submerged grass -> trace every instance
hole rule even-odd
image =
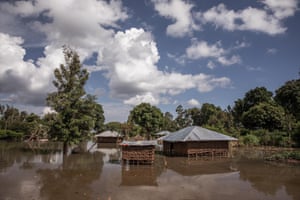
[[[278,152],[269,156],[265,158],[265,160],[270,161],[287,162],[299,163],[300,165],[300,151],[285,151],[281,152]]]

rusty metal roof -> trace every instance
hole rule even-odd
[[[237,139],[220,133],[213,131],[197,126],[190,126],[169,134],[169,135],[164,138],[163,137],[163,141],[176,142],[195,141],[226,141],[237,140]]]

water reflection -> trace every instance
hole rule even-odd
[[[101,173],[103,164],[102,154],[97,152],[93,153],[86,153],[83,155],[75,154],[67,156],[63,161],[62,165],[58,168],[54,169],[40,169],[36,171],[40,176],[40,187],[41,197],[47,199],[61,199],[62,196],[68,199],[81,199],[85,198],[89,199],[91,198],[90,194],[92,193],[91,189],[89,186],[92,182],[100,178]]]
[[[119,162],[121,153],[118,147],[95,147],[91,153],[75,154],[63,157],[61,152],[54,151],[42,152],[26,150],[22,144],[0,142],[0,199],[120,199],[124,200],[129,199],[217,199],[231,199],[235,198],[250,199],[300,199],[299,187],[300,183],[300,166],[284,166],[272,165],[262,161],[260,152],[246,153],[242,151],[233,159],[206,161],[190,161],[185,158],[156,156],[154,165],[123,165]]]

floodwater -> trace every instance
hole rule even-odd
[[[74,154],[63,157],[60,151],[56,151],[48,146],[48,151],[40,152],[23,144],[0,142],[0,200],[9,200],[21,199],[28,200],[42,199],[49,200],[70,199],[75,200],[79,199],[104,200],[170,200],[180,200],[249,199],[279,200],[286,199],[300,199],[300,166],[277,165],[264,162],[261,158],[261,152],[250,150],[239,150],[235,157],[230,159],[193,161],[178,157],[166,157],[157,154],[154,166],[144,165],[130,166],[119,162],[121,152],[118,148],[101,147],[92,149],[92,153]]]

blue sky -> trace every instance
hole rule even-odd
[[[176,107],[180,104],[186,107],[200,107],[204,103],[212,103],[225,109],[229,105],[233,105],[235,100],[242,98],[246,92],[258,86],[263,86],[273,92],[287,81],[299,78],[300,62],[300,25],[299,2],[295,0],[224,1],[162,0],[129,0],[123,1],[69,0],[65,1],[57,0],[0,1],[0,103],[12,105],[24,110],[41,114],[51,111],[45,104],[46,94],[55,90],[52,84],[53,72],[63,61],[62,46],[67,45],[77,50],[85,67],[90,71],[90,78],[86,86],[86,91],[97,96],[99,104],[103,104],[106,121],[126,121],[130,110],[136,105],[142,102],[147,102],[158,107],[164,112],[168,111],[175,114]]]

